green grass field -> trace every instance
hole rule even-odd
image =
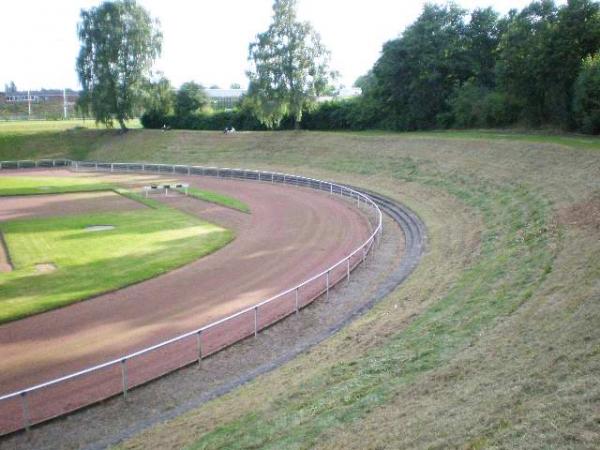
[[[113,190],[113,186],[109,184],[82,178],[48,177],[24,177],[23,176],[6,176],[0,177],[0,196],[47,194],[78,192],[83,192]]]
[[[188,190],[188,195],[195,198],[208,202],[213,203],[246,213],[250,213],[250,209],[248,205],[241,201],[236,199],[216,192],[198,189],[199,188],[189,187]]]
[[[394,197],[420,214],[428,228],[427,253],[407,282],[363,316],[313,350],[195,410],[140,433],[122,444],[122,448],[466,448],[597,448],[600,444],[599,414],[600,332],[600,139],[565,135],[535,136],[501,131],[433,133],[324,133],[294,132],[242,133],[229,136],[210,132],[134,130],[123,137],[101,131],[90,134],[74,132],[70,147],[43,146],[35,135],[15,150],[0,144],[4,156],[47,157],[50,153],[68,157],[73,147],[91,159],[108,160],[189,163],[279,170],[363,186]]]
[[[200,220],[130,191],[85,178],[17,177],[0,177],[0,195],[12,195],[110,190],[151,207],[147,209],[115,213],[70,215],[1,222],[0,227],[13,264],[14,271],[0,274],[0,324],[62,306],[153,277],[183,265],[221,248],[233,239],[232,232]],[[113,230],[94,232],[85,231],[86,226],[112,224]],[[55,270],[40,272],[40,265],[48,265]],[[226,196],[223,200],[234,201]]]
[[[233,237],[231,232],[169,208],[163,208],[104,214],[92,214],[10,221],[0,224],[14,267],[13,272],[0,274],[0,323],[9,321],[72,303],[94,295],[147,279],[166,272],[212,252],[227,244]],[[85,226],[107,224],[115,226],[114,230],[95,232],[86,231]],[[48,273],[38,273],[35,266],[42,263],[52,263],[57,269]]]

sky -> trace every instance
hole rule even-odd
[[[186,81],[194,80],[206,86],[216,85],[225,89],[235,82],[247,86],[246,70],[250,67],[247,60],[248,46],[255,36],[268,28],[272,14],[272,0],[137,0],[160,22],[163,35],[163,53],[153,69],[162,72],[176,87]],[[20,90],[46,88],[80,88],[75,69],[75,61],[80,47],[76,32],[80,11],[100,4],[100,0],[5,0],[0,7],[0,91],[8,81],[14,81]],[[378,59],[383,43],[400,35],[404,28],[417,18],[425,1],[373,0],[298,0],[298,18],[308,20],[321,35],[322,41],[331,52],[331,68],[340,72],[338,83],[351,87],[358,76],[367,72]],[[531,0],[456,0],[457,4],[467,9],[492,6],[502,14],[513,8],[522,9]]]

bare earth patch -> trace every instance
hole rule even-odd
[[[111,225],[91,225],[93,226],[89,226],[85,227],[85,231],[90,232],[96,232],[107,231],[115,229],[115,226]]]
[[[558,214],[560,224],[574,226],[575,227],[600,231],[600,192],[596,192],[581,202],[572,204],[560,210]]]
[[[55,264],[51,263],[40,263],[35,265],[37,273],[49,273],[55,271],[57,268]]]

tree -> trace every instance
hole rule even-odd
[[[590,0],[571,0],[559,8],[553,0],[535,1],[511,18],[500,41],[498,52],[498,82],[501,89],[515,97],[523,100],[525,119],[534,124],[551,123],[568,127],[572,122],[572,105],[573,87],[582,59],[594,53],[600,47],[600,16],[598,2]]]
[[[202,85],[191,81],[182,84],[176,95],[175,104],[175,111],[177,116],[184,117],[192,115],[197,113],[209,103],[208,97]]]
[[[230,89],[241,89],[241,85],[238,83],[231,83],[230,85]]]
[[[328,84],[333,75],[329,68],[329,53],[322,43],[319,35],[308,22],[299,22],[296,17],[296,0],[275,0],[273,7],[273,20],[267,31],[256,35],[256,41],[250,44],[248,58],[253,68],[247,73],[250,80],[248,97],[259,120],[270,128],[277,126],[286,115],[291,116],[295,127],[299,128],[302,117],[303,110],[310,107]]]
[[[600,134],[600,52],[595,55],[587,58],[583,61],[581,70],[575,83],[574,90],[573,107],[575,115],[575,119],[580,130],[586,133],[596,134]]]
[[[125,121],[133,117],[142,105],[144,88],[148,83],[151,67],[161,50],[162,36],[158,28],[158,22],[152,19],[146,10],[136,4],[135,0],[119,0],[112,2],[104,2],[100,6],[81,11],[81,21],[77,27],[81,46],[76,65],[79,79],[83,89],[80,99],[82,107],[92,112],[97,122],[112,128],[115,119],[123,131],[127,130]]]
[[[471,19],[466,29],[467,47],[467,52],[472,73],[478,87],[488,87],[490,88],[495,86],[495,54],[500,38],[500,31],[498,26],[499,14],[489,7],[484,9],[475,9],[471,14]]]
[[[435,127],[439,116],[448,110],[447,100],[454,89],[472,76],[473,72],[469,57],[464,18],[467,12],[451,3],[444,6],[426,4],[419,18],[405,30],[401,37],[384,44],[381,56],[372,69],[376,84],[365,93],[374,97],[381,104],[381,113],[387,127],[407,130]]]
[[[150,112],[156,115],[163,116],[167,116],[174,113],[174,109],[175,97],[171,83],[166,77],[162,76],[156,80],[150,82],[146,91],[145,106],[146,112]]]

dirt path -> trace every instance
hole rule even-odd
[[[57,377],[150,345],[210,322],[267,298],[331,265],[368,236],[369,229],[365,218],[349,205],[325,194],[298,188],[260,183],[179,177],[192,185],[229,194],[247,203],[253,212],[250,216],[191,199],[176,197],[165,200],[187,211],[233,228],[238,236],[234,242],[214,254],[157,278],[98,298],[8,324],[0,326],[0,393],[5,393]],[[108,374],[118,382],[121,378]]]

